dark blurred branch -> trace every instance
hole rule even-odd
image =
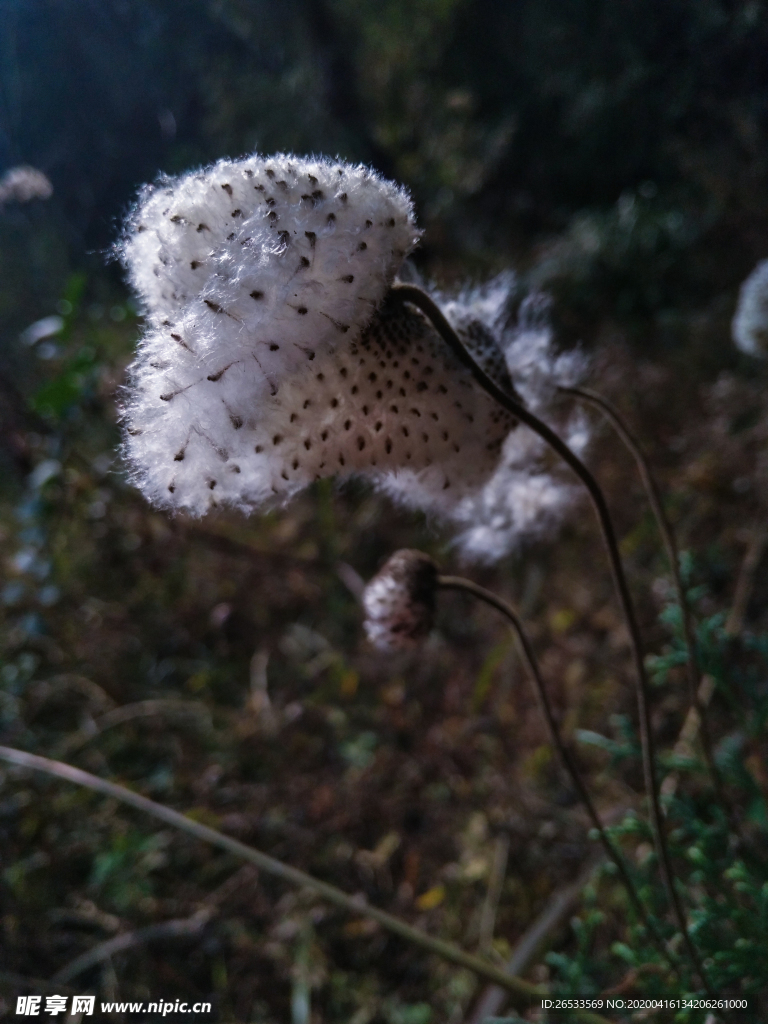
[[[109,728],[140,718],[152,717],[197,719],[201,724],[210,729],[211,724],[208,709],[200,702],[166,699],[157,699],[137,702],[112,709],[85,727],[66,737],[54,752],[60,757],[69,755]]]
[[[725,631],[731,636],[736,636],[742,631],[747,608],[754,584],[755,577],[768,540],[768,532],[763,528],[756,528],[750,538],[737,581],[731,610],[725,626]]]
[[[177,919],[155,924],[117,936],[99,944],[76,958],[51,977],[54,983],[68,982],[96,965],[109,959],[116,954],[132,948],[160,940],[173,938],[197,936],[213,916],[212,910],[204,909],[185,919]]]

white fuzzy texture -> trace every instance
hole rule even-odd
[[[488,432],[496,446],[473,456],[473,465],[457,472],[459,486],[449,492],[439,489],[433,475],[407,468],[381,478],[381,487],[395,499],[453,522],[459,529],[455,544],[471,560],[492,561],[502,557],[524,542],[551,536],[579,496],[579,490],[557,464],[544,442],[525,426],[510,430],[510,420],[506,418]],[[549,320],[549,299],[537,292],[524,300],[513,325],[508,325],[510,300],[515,288],[514,276],[506,272],[479,288],[465,291],[459,298],[442,303],[446,315],[485,370],[506,388],[513,382],[514,389],[537,414],[549,418],[557,386],[577,384],[587,370],[587,359],[579,350],[557,353]],[[589,441],[588,421],[578,412],[556,426],[577,454],[583,452]]]
[[[125,410],[127,453],[139,485],[153,503],[202,515],[215,502],[253,508],[273,496],[289,494],[317,477],[320,444],[297,473],[295,449],[316,436],[293,436],[293,445],[274,442],[299,415],[322,431],[321,392],[338,388],[338,361],[361,336],[403,260],[419,238],[407,193],[362,167],[278,156],[221,162],[210,168],[144,191],[125,234],[121,251],[134,285],[144,301],[150,327],[131,370],[130,397]],[[316,406],[308,417],[303,403],[309,396]]]
[[[736,311],[732,324],[732,336],[737,347],[747,354],[764,357],[768,354],[768,260],[760,262],[742,284]]]
[[[201,515],[221,504],[249,510],[284,501],[317,478],[361,474],[397,500],[459,525],[461,546],[474,557],[498,558],[522,539],[552,530],[572,495],[549,471],[540,443],[478,387],[423,315],[385,296],[402,261],[419,239],[407,193],[362,167],[281,156],[230,161],[145,189],[126,229],[120,251],[146,310],[148,330],[132,367],[124,412],[126,453],[136,483],[154,505]],[[515,386],[531,405],[543,410],[554,392],[554,378],[573,376],[577,361],[555,357],[546,320],[523,311],[515,328],[506,327],[514,279],[507,275],[443,305],[449,319],[482,366],[505,388]]]
[[[395,553],[365,587],[362,599],[366,617],[364,624],[367,637],[374,646],[384,651],[404,650],[414,646],[424,639],[432,628],[437,585],[437,568],[430,558],[419,551],[405,549]]]
[[[33,167],[25,165],[19,165],[8,170],[0,178],[0,205],[9,202],[25,203],[35,199],[47,200],[53,193],[53,188],[50,181],[44,173]]]

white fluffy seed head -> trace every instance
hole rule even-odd
[[[369,640],[378,648],[385,651],[395,651],[413,647],[427,636],[433,625],[438,574],[436,565],[428,555],[416,550],[403,549],[394,554],[368,583],[363,594],[363,603],[366,614],[365,629]]]
[[[765,357],[768,353],[768,259],[759,263],[741,286],[736,312],[732,324],[732,336],[737,347],[747,354]]]
[[[408,196],[363,167],[279,156],[231,161],[144,190],[121,242],[121,253],[144,304],[149,328],[131,368],[124,409],[125,451],[135,482],[156,506],[201,515],[222,504],[247,511],[283,501],[318,478],[362,475],[400,502],[452,521],[463,530],[458,542],[474,557],[498,558],[526,536],[541,534],[555,522],[571,494],[550,475],[536,442],[476,384],[423,315],[387,293],[398,268],[419,237]],[[556,366],[549,333],[522,323],[507,327],[515,278],[507,275],[445,304],[445,313],[482,366],[509,392],[520,383],[529,401],[540,406],[551,391]]]

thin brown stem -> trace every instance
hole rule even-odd
[[[647,458],[634,434],[615,406],[602,396],[592,390],[576,387],[559,387],[559,392],[572,396],[598,409],[611,424],[635,460],[650,505],[664,546],[671,571],[678,604],[680,609],[684,640],[686,648],[686,666],[689,700],[699,713],[702,748],[712,783],[721,806],[728,807],[723,791],[721,778],[714,759],[706,709],[701,703],[698,696],[700,677],[691,611],[683,583],[679,563],[679,554],[673,530],[665,511],[659,487]]]
[[[514,608],[498,596],[469,580],[453,576],[439,576],[437,581],[440,588],[468,593],[499,611],[507,620],[515,633],[535,697],[545,720],[551,741],[557,752],[576,792],[584,806],[606,854],[616,867],[635,911],[659,951],[675,971],[676,965],[642,903],[622,857],[604,827],[577,765],[574,755],[564,741],[544,683],[535,653],[522,621]]]
[[[653,738],[650,717],[650,692],[644,662],[641,638],[634,607],[621,560],[617,540],[605,497],[597,481],[585,465],[563,440],[545,423],[520,402],[506,392],[477,364],[437,305],[427,293],[413,285],[396,282],[391,289],[402,301],[409,302],[424,313],[461,363],[468,369],[477,383],[505,409],[540,436],[564,461],[584,485],[589,495],[600,526],[608,557],[614,582],[628,631],[635,670],[639,725],[645,786],[650,808],[650,817],[655,846],[663,879],[678,927],[682,934],[689,956],[707,991],[710,987],[699,956],[688,931],[682,905],[675,884],[671,858],[667,844],[656,776]]]
[[[367,917],[377,922],[381,927],[420,948],[468,970],[501,986],[517,999],[517,1006],[526,1007],[531,1003],[549,995],[546,989],[509,974],[473,954],[467,953],[452,943],[435,938],[380,909],[369,905],[363,898],[348,895],[336,887],[167,807],[130,790],[67,764],[5,746],[0,746],[0,760],[25,768],[35,770],[86,788],[124,803],[202,841],[220,848],[274,876],[290,884],[310,891],[322,899],[357,917]],[[585,1024],[609,1024],[604,1017],[580,1010],[574,1017]]]

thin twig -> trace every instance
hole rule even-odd
[[[198,839],[223,849],[292,885],[309,890],[321,898],[347,912],[377,921],[386,930],[425,950],[471,971],[500,985],[512,994],[522,1006],[547,996],[546,989],[509,975],[475,955],[465,952],[453,944],[433,937],[386,912],[370,905],[362,898],[349,896],[341,890],[275,858],[115,783],[110,782],[67,764],[0,745],[0,760],[48,774],[113,798],[152,816]],[[608,1024],[604,1017],[584,1011],[578,1011],[574,1017],[585,1024]]]
[[[737,581],[732,606],[725,627],[725,632],[730,636],[737,636],[742,630],[747,608],[754,584],[755,576],[768,540],[768,531],[761,528],[755,530],[750,538]]]
[[[635,670],[639,725],[645,786],[650,808],[652,833],[662,875],[678,928],[681,932],[688,954],[708,993],[712,992],[699,955],[689,933],[682,904],[675,885],[675,878],[665,833],[655,769],[654,746],[650,715],[650,691],[644,663],[641,637],[633,603],[622,564],[616,537],[605,496],[593,475],[564,441],[546,424],[519,401],[507,393],[477,364],[437,305],[426,292],[416,286],[396,282],[391,289],[402,301],[410,302],[424,313],[459,360],[471,373],[476,382],[505,409],[540,436],[563,460],[581,481],[587,489],[602,532],[616,589],[628,631]]]
[[[210,715],[208,709],[200,702],[185,701],[173,699],[151,699],[120,706],[110,710],[87,726],[64,738],[55,751],[57,757],[69,756],[106,730],[139,718],[173,716],[180,717],[204,719],[206,727],[210,727]]]
[[[510,840],[509,835],[505,833],[496,838],[487,889],[481,912],[479,927],[479,941],[478,946],[479,952],[484,952],[490,948],[492,944],[497,914],[507,867]]]
[[[186,918],[176,919],[158,923],[116,936],[93,947],[74,959],[58,971],[51,979],[51,983],[69,981],[99,963],[110,960],[115,954],[160,940],[197,935],[215,915],[221,905],[244,885],[253,882],[259,875],[252,865],[246,864],[235,872],[203,900],[195,913]]]
[[[469,580],[451,576],[438,576],[438,586],[443,589],[460,591],[468,593],[496,609],[507,619],[514,631],[527,669],[530,682],[548,729],[551,740],[574,787],[587,812],[592,825],[598,833],[601,843],[606,854],[616,867],[635,911],[659,951],[674,970],[676,966],[648,913],[642,903],[622,857],[610,838],[603,825],[571,751],[563,739],[541,674],[536,656],[526,631],[516,611],[506,602],[491,592]]]
[[[564,919],[577,901],[596,868],[603,858],[599,856],[591,860],[575,881],[557,890],[550,898],[543,910],[526,930],[514,948],[505,968],[510,974],[522,975],[527,969],[548,936]],[[475,1005],[470,1017],[466,1019],[466,1024],[482,1024],[487,1017],[496,1015],[506,1005],[507,993],[497,985],[489,985],[483,992]]]
[[[68,982],[98,964],[106,961],[116,954],[135,947],[170,938],[197,936],[211,918],[213,911],[205,909],[197,912],[188,918],[171,920],[155,924],[116,936],[91,948],[70,962],[52,976],[51,983]]]
[[[722,789],[722,782],[713,756],[711,739],[705,708],[700,704],[698,696],[700,676],[691,611],[683,583],[679,562],[679,554],[674,532],[665,511],[659,487],[649,462],[638,440],[616,407],[600,394],[590,389],[575,387],[559,387],[558,391],[572,396],[598,409],[611,424],[628,450],[634,458],[665,549],[681,614],[684,641],[686,648],[686,670],[690,705],[697,709],[701,719],[701,740],[706,763],[719,801],[723,807],[727,806]]]

